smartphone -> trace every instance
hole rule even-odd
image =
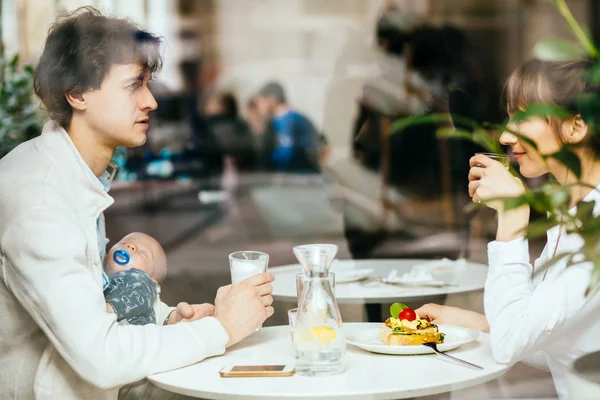
[[[291,364],[284,365],[227,365],[222,368],[219,373],[221,377],[279,377],[292,376],[295,372],[294,366]]]

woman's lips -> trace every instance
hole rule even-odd
[[[514,157],[517,161],[518,160],[527,154],[524,152],[513,152]]]

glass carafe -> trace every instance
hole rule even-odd
[[[311,376],[340,374],[344,371],[345,340],[343,332],[341,316],[331,286],[329,276],[329,269],[338,249],[336,245],[326,244],[313,244],[309,245],[296,246],[293,250],[306,275],[301,295],[298,301],[298,310],[296,322],[293,332],[293,341],[296,358],[295,367],[298,374]]]

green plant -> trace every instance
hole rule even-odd
[[[600,287],[600,215],[593,214],[595,202],[579,203],[575,213],[569,213],[571,202],[570,187],[554,182],[549,182],[534,190],[528,188],[522,196],[515,198],[492,199],[488,201],[503,200],[505,209],[513,209],[525,205],[542,214],[547,214],[549,218],[530,223],[525,232],[527,238],[538,238],[546,235],[546,231],[554,226],[561,225],[567,234],[577,234],[582,238],[583,244],[580,251],[558,254],[541,267],[541,271],[560,260],[567,259],[567,266],[585,262],[592,262],[594,267],[588,293]],[[400,132],[409,125],[429,123],[437,123],[444,127],[437,130],[438,137],[452,139],[473,141],[491,152],[498,153],[503,152],[497,138],[500,132],[509,131],[537,151],[536,144],[523,135],[508,128],[508,121],[504,124],[478,123],[472,120],[447,114],[434,114],[431,115],[411,117],[397,121],[391,127],[391,133]],[[559,60],[588,59],[593,62],[586,77],[591,83],[600,84],[600,52],[597,47],[574,18],[564,0],[549,0],[555,5],[568,24],[578,43],[555,39],[547,39],[540,42],[533,49],[537,58],[554,61]],[[586,93],[577,97],[577,104],[582,116],[594,135],[600,135],[600,93]],[[559,107],[547,104],[535,104],[511,117],[513,122],[523,121],[535,117],[563,117],[571,115],[568,111]],[[581,164],[579,159],[566,145],[558,153],[542,156],[546,158],[553,158],[564,164],[579,179],[575,185],[588,186],[581,181]],[[468,129],[449,128],[453,122]],[[484,206],[484,204],[472,204],[468,209]]]
[[[39,104],[34,100],[33,89],[34,68],[30,66],[20,67],[18,54],[9,59],[0,55],[0,157],[2,157],[19,144],[39,134],[42,126],[42,121],[39,110]]]

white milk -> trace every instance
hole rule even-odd
[[[232,284],[237,284],[244,280],[253,276],[261,273],[265,273],[267,268],[267,264],[266,260],[241,260],[231,259],[230,264]]]

